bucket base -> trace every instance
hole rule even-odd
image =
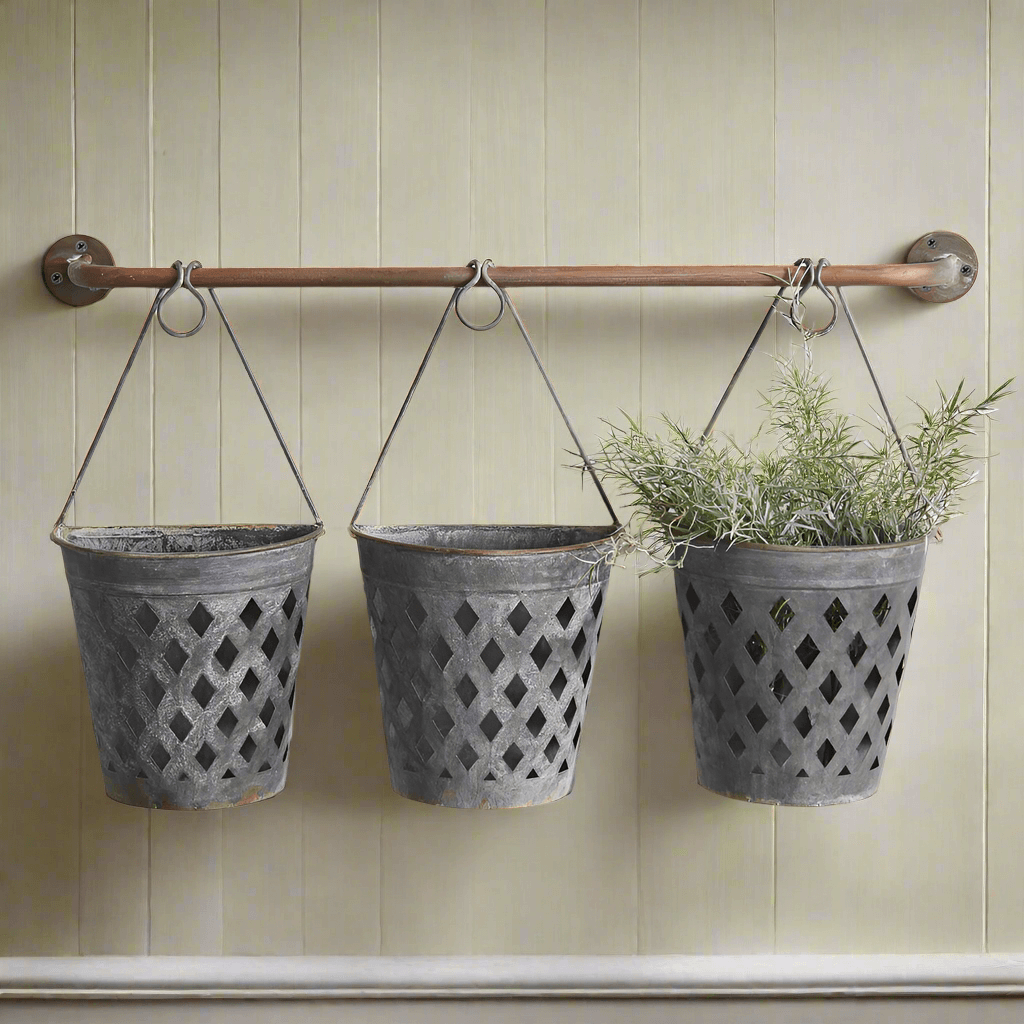
[[[746,791],[729,790],[727,782],[715,779],[715,772],[703,771],[698,763],[697,780],[699,785],[710,792],[743,802],[776,806],[817,807],[854,803],[868,798],[877,792],[881,777],[881,766],[870,771],[867,779],[854,777],[832,780],[827,791],[823,791],[816,780],[798,778],[788,779],[785,792],[781,791],[777,780],[766,781],[762,790],[757,784],[757,779],[746,780]]]
[[[422,773],[391,769],[391,786],[398,795],[421,802],[445,807],[469,809],[511,809],[537,806],[556,801],[569,794],[573,790],[575,771],[570,769],[551,778],[523,779],[513,778],[488,782],[444,780]]]
[[[208,784],[192,784],[179,780],[172,791],[148,778],[133,778],[129,775],[104,771],[105,792],[110,799],[126,805],[163,810],[200,810],[229,808],[257,802],[274,797],[285,788],[288,765],[282,763],[277,770],[260,773],[256,780],[250,778],[224,781],[219,782],[216,794],[210,794]]]

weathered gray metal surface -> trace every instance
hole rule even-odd
[[[373,640],[392,786],[402,796],[450,807],[520,807],[552,801],[571,792],[609,579],[609,537],[621,527],[512,526],[467,526],[355,527]]]
[[[62,549],[107,795],[121,803],[167,809],[226,807],[276,795],[285,785],[296,680],[316,538],[323,532],[321,526],[251,526],[56,528],[52,537]]]
[[[922,540],[904,544],[855,548],[793,548],[752,545],[690,549],[675,576],[677,600],[684,631],[699,784],[718,793],[759,802],[811,806],[850,802],[868,797],[877,789],[885,759],[919,599],[928,542]]]

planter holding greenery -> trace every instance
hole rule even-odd
[[[921,419],[902,441],[885,419],[871,438],[835,408],[829,382],[812,371],[806,347],[803,360],[778,361],[778,371],[763,401],[767,419],[749,446],[698,435],[664,417],[665,435],[649,432],[633,421],[611,430],[596,461],[601,472],[631,497],[630,540],[660,567],[673,567],[685,640],[699,783],[716,792],[753,801],[794,805],[835,804],[866,798],[878,789],[919,600],[928,539],[957,512],[964,488],[976,478],[964,440],[1008,391],[1009,381],[978,403],[959,385],[950,395],[940,390],[936,409],[920,407]],[[776,443],[763,449],[757,443],[763,435]]]

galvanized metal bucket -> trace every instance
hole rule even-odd
[[[429,803],[455,807],[526,807],[558,799],[571,792],[608,588],[611,527],[503,526],[418,526],[355,528],[373,640],[392,787],[401,795]]]
[[[58,528],[53,537],[62,548],[95,732],[107,794],[118,802],[160,808],[213,808],[247,803],[275,795],[285,786],[298,669],[315,541],[322,532],[320,526]]]
[[[165,809],[199,809],[236,806],[273,796],[285,787],[301,641],[305,624],[315,541],[324,531],[304,484],[212,289],[211,294],[266,412],[315,519],[315,524],[270,525],[69,527],[64,520],[153,316],[168,293],[159,292],[51,536],[62,548],[106,794],[121,803]]]
[[[675,574],[677,600],[684,633],[699,784],[715,792],[756,802],[804,806],[846,803],[866,798],[877,790],[885,760],[920,596],[928,541],[924,539],[894,545],[841,548],[801,548],[744,544],[689,548]]]
[[[357,541],[373,641],[392,786],[400,795],[432,804],[468,808],[531,806],[559,799],[572,791],[584,718],[593,681],[598,638],[607,598],[610,558],[620,525],[510,298],[489,280],[485,267],[475,263],[476,276],[467,286],[455,290],[359,502],[349,530]],[[611,526],[480,525],[356,526],[356,521],[448,317],[463,293],[482,278],[498,295],[502,307],[491,328],[509,308],[612,518]]]

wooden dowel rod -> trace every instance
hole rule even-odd
[[[530,287],[733,286],[776,288],[780,278],[788,278],[794,267],[787,265],[753,266],[537,266],[493,267],[489,273],[496,284],[507,288]],[[442,267],[212,268],[196,269],[190,277],[196,288],[270,287],[434,287],[453,288],[469,281],[473,273],[466,267]],[[945,287],[956,281],[959,260],[951,256],[924,263],[829,266],[822,271],[822,283],[834,286],[878,285],[904,287]],[[170,287],[176,280],[176,272],[170,268],[130,268],[91,264],[86,258],[68,265],[68,277],[74,285],[95,289],[134,287],[151,288]]]

